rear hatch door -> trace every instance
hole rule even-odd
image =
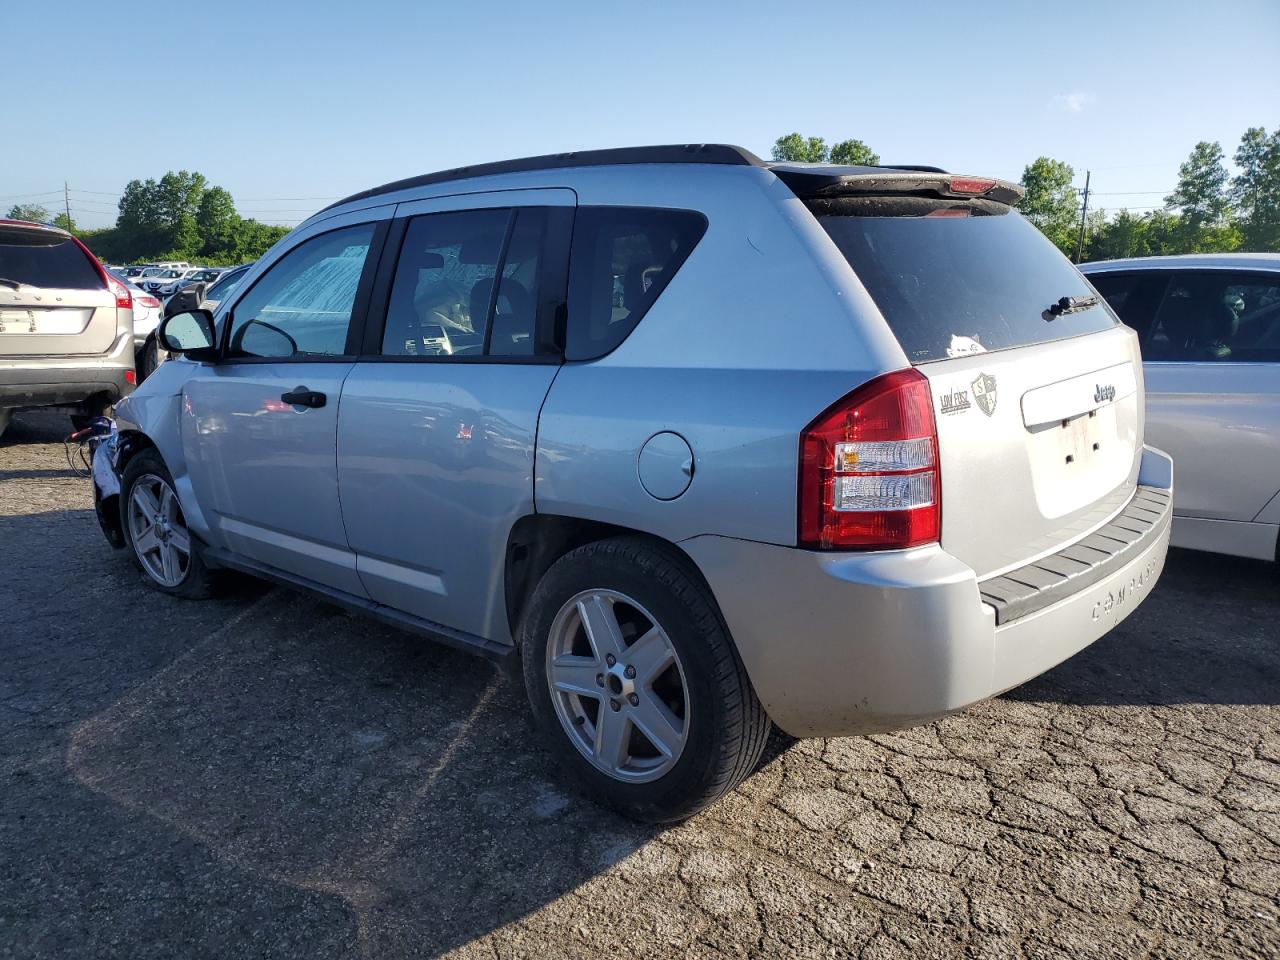
[[[117,328],[117,304],[100,271],[78,243],[63,232],[30,224],[0,222],[0,358],[69,355],[91,355],[107,353],[115,339]]]
[[[865,177],[851,189],[848,180],[828,185],[803,198],[859,276],[912,364],[930,380],[938,432],[942,496],[942,546],[986,578],[1055,552],[1106,522],[1125,505],[1135,491],[1143,434],[1142,380],[1137,342],[1072,265],[1036,228],[1011,209],[1019,189],[997,182],[919,173],[899,177]]]

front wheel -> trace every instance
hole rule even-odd
[[[213,575],[203,562],[198,543],[190,533],[169,471],[156,451],[148,449],[141,452],[128,463],[121,481],[121,505],[124,532],[133,560],[150,586],[163,592],[194,599],[201,599],[210,595],[213,585]]]
[[[590,544],[568,553],[551,567],[534,592],[522,634],[524,679],[535,718],[553,752],[594,794],[629,816],[651,822],[668,822],[686,818],[732,789],[756,767],[771,727],[709,593],[687,559],[672,548],[638,538],[620,538]]]

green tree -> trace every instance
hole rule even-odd
[[[772,158],[776,161],[809,162],[817,163],[826,161],[829,155],[824,139],[820,137],[804,137],[796,132],[777,138],[772,150]]]
[[[203,192],[196,215],[196,228],[201,242],[200,255],[207,258],[214,258],[234,248],[237,233],[241,228],[241,219],[237,213],[233,199],[228,191],[214,185]]]
[[[845,165],[860,165],[875,166],[880,164],[880,156],[876,153],[863,141],[856,139],[848,139],[835,144],[830,148],[829,158],[831,163]]]
[[[1223,162],[1223,154],[1220,144],[1200,141],[1193,149],[1187,161],[1180,166],[1178,183],[1174,192],[1165,198],[1165,205],[1180,212],[1181,252],[1196,252],[1203,249],[1207,239],[1204,228],[1222,225],[1230,210],[1230,200],[1226,192],[1228,174]]]
[[[208,181],[202,174],[183,171],[165,173],[157,185],[157,202],[165,245],[171,252],[179,252],[186,257],[194,257],[202,246],[197,220],[201,201]]]
[[[124,249],[131,251],[131,255],[120,258],[130,260],[143,258],[161,249],[162,223],[158,206],[157,183],[150,179],[146,181],[132,180],[127,184],[118,205],[119,211],[116,224],[117,240]]]
[[[60,212],[54,216],[51,222],[53,226],[73,234],[77,232],[77,228],[74,220],[70,218],[66,212]]]
[[[1242,244],[1246,249],[1263,252],[1280,251],[1280,130],[1268,135],[1264,127],[1256,127],[1246,131],[1234,156],[1234,162],[1241,172],[1231,181],[1230,195],[1238,211]]]
[[[1146,218],[1132,214],[1127,210],[1122,210],[1089,234],[1088,260],[1102,260],[1150,255],[1150,225]]]
[[[10,219],[23,220],[32,222],[45,223],[50,222],[50,214],[47,208],[39,204],[27,203],[29,204],[16,204],[11,207],[6,216]]]
[[[1020,211],[1035,225],[1066,255],[1074,256],[1078,237],[1080,200],[1073,185],[1074,171],[1068,164],[1042,156],[1025,168],[1021,180],[1025,193],[1018,206]]]

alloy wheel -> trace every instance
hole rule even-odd
[[[597,769],[622,782],[648,782],[662,777],[677,763],[686,743],[690,716],[688,688],[678,653],[656,618],[638,602],[616,591],[599,589],[581,592],[564,604],[552,622],[546,656],[546,674],[557,717],[573,744]]]
[[[183,582],[190,567],[191,557],[190,535],[176,495],[168,482],[155,474],[142,474],[133,485],[128,503],[128,524],[134,551],[145,572],[158,583],[167,587],[177,587]]]

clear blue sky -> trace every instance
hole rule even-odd
[[[321,205],[328,199],[403,176],[469,163],[571,149],[655,143],[720,141],[741,144],[766,157],[774,138],[788,132],[866,140],[888,162],[929,163],[960,171],[1018,178],[1024,165],[1042,153],[1091,170],[1099,205],[1158,206],[1196,140],[1220,140],[1229,158],[1247,126],[1280,127],[1280,2],[1275,0],[1037,3],[770,2],[702,3],[406,2],[282,2],[123,3],[9,2],[0,21],[6,108],[0,162],[0,208],[22,199],[60,204],[62,195],[33,196],[71,185],[73,214],[84,226],[108,225],[125,182],[178,169],[198,170],[233,193],[242,214],[271,222],[294,223]]]

